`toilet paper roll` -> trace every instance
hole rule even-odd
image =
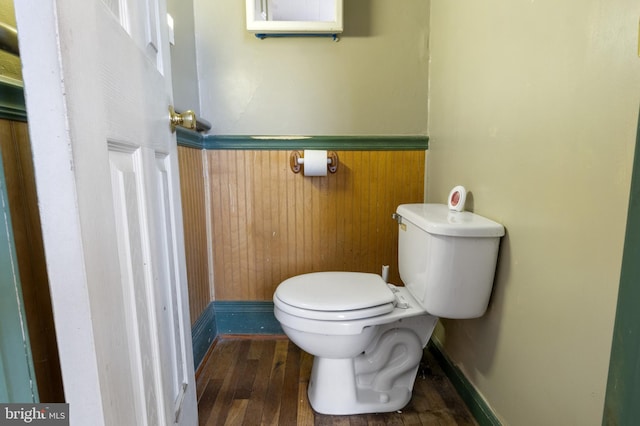
[[[327,150],[304,150],[304,156],[303,167],[305,176],[327,176]]]

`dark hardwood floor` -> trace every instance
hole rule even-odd
[[[414,388],[412,401],[399,412],[348,416],[329,416],[315,413],[309,405],[306,393],[313,357],[300,349],[284,337],[259,337],[251,338],[227,336],[219,339],[198,374],[197,385],[199,417],[200,425],[358,425],[478,425],[430,353],[426,350]]]

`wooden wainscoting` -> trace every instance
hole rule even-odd
[[[193,325],[208,305],[212,298],[209,281],[208,250],[206,208],[205,177],[203,161],[204,150],[179,146],[178,150],[185,242],[191,326]]]
[[[424,190],[425,151],[338,151],[340,163],[337,173],[322,177],[307,177],[292,172],[289,165],[289,151],[239,150],[210,150],[206,151],[209,174],[213,240],[215,300],[270,300],[277,285],[286,278],[306,272],[335,270],[380,273],[383,264],[390,265],[390,281],[400,283],[397,271],[397,227],[390,217],[399,204],[422,202]]]

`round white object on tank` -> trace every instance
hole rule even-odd
[[[448,206],[450,210],[457,211],[459,212],[464,210],[466,199],[467,190],[463,186],[457,185],[450,191],[448,199]]]

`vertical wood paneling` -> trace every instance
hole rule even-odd
[[[323,177],[307,177],[292,173],[289,167],[289,151],[212,151],[205,151],[208,158],[213,240],[215,298],[219,300],[270,300],[277,285],[286,278],[306,272],[329,270],[343,270],[379,273],[382,264],[391,265],[390,279],[399,284],[397,268],[397,229],[390,217],[400,203],[423,202],[424,151],[339,151],[340,165],[338,173]]]
[[[203,151],[179,146],[178,150],[184,229],[186,262],[188,283],[191,326],[204,311],[211,299],[207,253],[207,227],[205,193],[205,177],[203,163]]]
[[[222,203],[222,198],[221,179],[219,178],[213,179],[209,176],[210,206],[221,205]],[[222,218],[215,220],[211,220],[212,238],[214,240],[219,240],[222,232]],[[210,170],[219,169],[219,164],[220,156],[211,156],[205,153],[207,157],[207,164]],[[223,259],[219,256],[214,256],[213,261],[214,281],[216,272],[220,272],[223,265]]]
[[[246,223],[252,223],[255,219],[255,214],[253,202],[254,182],[253,171],[253,167],[251,167],[252,156],[241,156],[244,174],[244,178],[246,191],[242,194],[245,205],[245,211]],[[250,282],[256,282],[255,262],[255,239],[252,237],[253,229],[248,227],[243,227],[246,234],[246,246],[243,252],[243,262],[250,267],[245,268],[247,287],[245,291],[251,291],[247,284]]]

